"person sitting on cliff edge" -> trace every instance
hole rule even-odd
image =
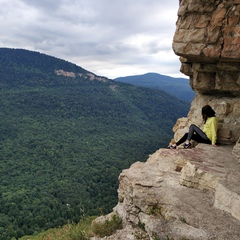
[[[186,149],[192,146],[190,141],[193,140],[199,143],[202,143],[211,144],[216,147],[217,138],[218,122],[215,111],[208,105],[207,105],[202,108],[202,115],[204,126],[203,130],[200,129],[200,128],[193,124],[191,124],[189,128],[189,132],[184,134],[182,138],[177,142],[176,143],[169,146],[168,145],[168,149],[175,149],[181,144],[185,142],[184,147]]]

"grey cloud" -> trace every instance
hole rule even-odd
[[[126,68],[146,65],[146,69],[151,71],[151,67],[160,63],[156,62],[156,55],[171,51],[171,38],[174,32],[175,24],[177,17],[178,0],[169,0],[165,3],[158,0],[140,0],[136,1],[122,0],[118,0],[114,1],[110,0],[41,0],[13,0],[8,2],[0,3],[0,8],[5,10],[1,11],[0,20],[0,25],[3,34],[0,37],[0,44],[5,47],[27,48],[31,50],[35,50],[71,61],[81,66],[82,62],[91,67],[89,70],[97,74],[103,62],[102,68],[105,68],[107,60],[111,62],[114,66]],[[177,72],[179,67],[177,66],[175,71]]]
[[[51,0],[53,1],[45,0],[40,0],[42,1],[36,0],[22,0],[20,1],[24,3],[24,4],[33,8],[37,8],[43,10],[47,12],[53,12],[61,6],[61,4],[65,1],[63,0]]]

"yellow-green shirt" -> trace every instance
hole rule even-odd
[[[217,118],[215,117],[210,117],[210,119],[209,117],[204,125],[204,127],[203,131],[211,141],[213,143],[211,144],[216,144],[217,138],[218,122]]]

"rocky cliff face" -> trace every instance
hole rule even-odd
[[[240,134],[240,45],[240,0],[204,0],[198,1],[194,0],[182,0],[179,7],[177,24],[173,42],[173,48],[175,53],[180,56],[180,60],[182,64],[181,71],[190,77],[190,85],[197,94],[196,98],[193,102],[188,116],[188,120],[185,120],[184,125],[196,122],[199,126],[201,119],[199,118],[202,106],[209,103],[216,111],[219,118],[219,143],[230,144],[236,141]],[[179,134],[176,132],[176,139],[181,132],[181,125],[175,127],[175,131],[180,130]]]
[[[63,76],[67,77],[72,78],[80,77],[91,81],[96,80],[96,81],[107,82],[108,80],[107,78],[103,77],[97,76],[94,74],[89,72],[87,73],[78,73],[65,71],[61,69],[57,70],[55,70],[54,73],[59,76]]]
[[[149,157],[146,163],[137,162],[128,169],[123,171],[119,177],[118,204],[110,215],[115,214],[119,215],[123,221],[123,229],[104,239],[142,239],[163,240],[167,239],[178,240],[211,240],[235,240],[240,239],[240,154],[240,24],[240,0],[181,0],[179,9],[175,35],[173,41],[173,48],[176,54],[180,56],[181,65],[181,71],[190,77],[190,84],[197,94],[191,105],[188,117],[179,119],[173,129],[175,133],[174,140],[178,140],[180,136],[188,130],[188,126],[192,123],[201,126],[202,122],[201,115],[201,107],[207,104],[211,105],[216,112],[219,120],[218,140],[220,145],[215,147],[201,143],[192,149],[161,149]]]

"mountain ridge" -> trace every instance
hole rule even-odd
[[[195,93],[191,88],[189,84],[189,80],[185,78],[175,78],[157,73],[151,73],[151,72],[145,74],[121,77],[113,79],[114,81],[123,82],[135,85],[140,86],[146,87],[154,89],[160,89],[181,99],[186,101],[191,102],[193,98],[195,95]]]

